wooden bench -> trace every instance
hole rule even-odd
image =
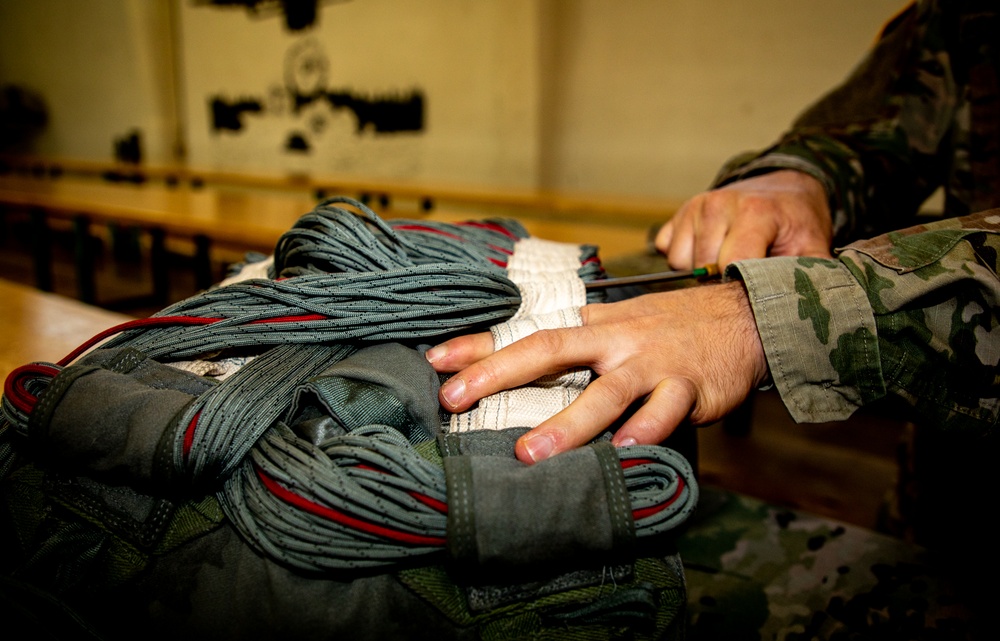
[[[681,203],[678,199],[627,196],[616,194],[569,193],[552,190],[499,186],[480,186],[427,181],[375,179],[319,172],[308,173],[235,171],[166,164],[136,164],[69,158],[7,155],[0,157],[0,169],[10,174],[40,178],[75,177],[99,178],[112,183],[183,185],[191,187],[241,187],[299,194],[319,199],[330,195],[347,195],[357,198],[377,211],[406,210],[417,213],[443,210],[452,211],[467,209],[500,211],[508,215],[544,216],[553,219],[613,220],[620,224],[647,226],[665,221]]]
[[[111,224],[138,228],[150,234],[154,296],[164,303],[167,289],[166,242],[167,237],[186,239],[194,243],[196,279],[200,287],[206,287],[217,279],[211,268],[211,247],[225,247],[241,251],[270,251],[279,234],[316,205],[314,200],[305,196],[252,194],[228,190],[195,190],[188,188],[171,188],[161,185],[116,185],[65,178],[57,181],[8,176],[0,178],[0,203],[7,208],[29,211],[31,216],[36,283],[41,290],[51,291],[50,223],[57,220],[70,222],[74,229],[77,284],[80,300],[96,303],[92,254],[89,241],[92,224]]]
[[[21,366],[34,361],[56,362],[95,335],[108,328],[130,320],[129,316],[92,306],[67,297],[39,291],[34,288],[0,278],[0,300],[3,300],[4,313],[0,315],[0,380],[5,380],[10,372]]]
[[[0,177],[0,206],[30,213],[36,283],[43,291],[52,291],[50,243],[52,225],[59,222],[73,227],[78,297],[89,304],[98,302],[90,241],[93,225],[114,225],[137,228],[149,234],[155,304],[165,304],[169,284],[166,263],[166,239],[180,239],[193,243],[196,286],[203,289],[219,280],[212,267],[212,250],[271,253],[278,238],[319,201],[306,193],[261,191],[244,188],[173,186],[157,183],[112,183],[64,176],[57,180],[11,173]],[[644,252],[656,218],[621,219],[588,215],[553,215],[533,210],[512,211],[532,235],[558,241],[599,245],[603,259]],[[385,218],[411,217],[446,222],[485,217],[469,211],[441,209],[429,212],[389,210],[378,212]]]

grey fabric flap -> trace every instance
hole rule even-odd
[[[484,569],[555,567],[584,558],[593,559],[610,558],[631,548],[634,541],[634,525],[623,475],[613,447],[606,443],[598,443],[564,453],[530,467],[514,459],[497,456],[446,456],[444,460],[448,487],[448,544],[451,555],[460,565],[471,564]]]
[[[437,374],[419,351],[398,343],[386,343],[363,349],[337,363],[298,389],[290,415],[294,424],[313,402],[317,402],[348,431],[367,424],[381,424],[397,428],[414,443],[432,439],[440,432],[441,420],[437,396],[439,381]]]
[[[29,422],[29,436],[41,459],[49,464],[117,483],[134,483],[141,487],[154,488],[154,476],[161,482],[169,471],[159,470],[158,447],[165,434],[172,433],[182,410],[200,394],[215,385],[205,379],[147,359],[133,349],[103,351],[63,370],[41,396]]]

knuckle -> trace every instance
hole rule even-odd
[[[629,422],[629,432],[638,442],[651,444],[660,442],[669,434],[670,426],[658,415],[648,412],[642,412],[633,417]]]
[[[701,210],[701,220],[713,220],[724,216],[732,199],[729,193],[725,192],[712,192],[710,197],[707,197]]]
[[[747,193],[742,198],[739,206],[741,211],[759,216],[765,214],[771,214],[777,211],[777,207],[773,196],[759,193]]]
[[[529,337],[533,349],[548,355],[555,355],[560,353],[566,348],[567,342],[565,332],[559,329],[547,329],[537,331]]]
[[[616,408],[624,409],[643,394],[638,376],[628,368],[621,368],[616,370],[611,374],[603,376],[597,379],[598,385],[592,385],[602,401]]]

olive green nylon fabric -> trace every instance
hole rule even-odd
[[[686,638],[686,595],[683,574],[676,557],[658,558],[639,558],[635,563],[634,576],[626,583],[612,584],[609,577],[608,583],[593,585],[516,604],[491,612],[478,614],[470,611],[464,590],[452,581],[443,567],[401,571],[399,579],[412,590],[437,606],[455,624],[464,627],[476,627],[482,630],[482,639],[492,641],[508,641],[518,639],[574,639],[599,641],[619,639],[624,635],[641,641],[649,639],[678,640]]]

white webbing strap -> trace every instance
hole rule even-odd
[[[539,330],[578,326],[582,324],[579,308],[586,303],[586,291],[580,276],[580,246],[528,237],[517,242],[507,267],[509,278],[517,285],[522,297],[521,306],[511,319],[491,328],[496,350]],[[561,373],[543,377],[528,385],[494,394],[479,401],[476,407],[466,412],[452,415],[448,431],[456,432],[513,427],[534,427],[574,401],[590,381],[591,373],[588,368],[576,368]]]

